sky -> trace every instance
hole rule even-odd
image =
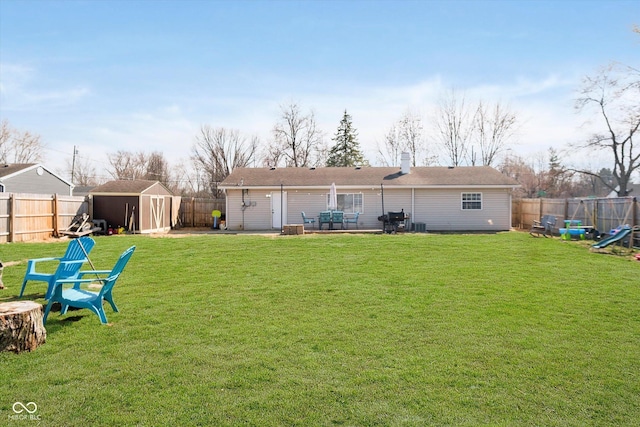
[[[236,129],[267,144],[283,107],[295,103],[305,112],[312,111],[329,144],[346,109],[351,116],[364,154],[373,165],[386,132],[407,110],[421,115],[427,128],[438,102],[447,91],[455,90],[469,100],[502,103],[516,113],[521,124],[511,152],[529,158],[543,157],[550,147],[560,150],[585,140],[588,132],[583,123],[592,117],[577,113],[574,106],[583,78],[614,61],[640,68],[640,36],[631,30],[640,23],[640,0],[624,0],[398,1],[332,0],[324,1],[86,0],[0,0],[0,118],[19,130],[39,134],[46,148],[43,163],[66,178],[75,146],[79,161],[88,162],[105,178],[109,154],[121,150],[132,152],[161,151],[172,165],[188,161],[195,139],[203,125]],[[608,166],[606,156],[570,149],[561,160],[581,166]]]

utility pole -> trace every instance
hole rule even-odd
[[[75,165],[76,156],[78,153],[77,147],[74,145],[73,153],[72,166],[71,177],[71,181],[72,185],[74,183]]]

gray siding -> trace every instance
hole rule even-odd
[[[392,189],[384,188],[384,211],[402,211],[409,214],[412,222],[425,222],[428,231],[501,231],[510,229],[511,198],[509,189]],[[229,230],[271,230],[272,226],[270,190],[251,190],[245,197],[245,201],[249,206],[242,210],[242,190],[227,190],[226,222]],[[284,224],[302,224],[301,210],[309,217],[317,219],[319,212],[327,209],[326,204],[327,190],[287,189],[287,214]],[[358,190],[337,188],[339,193],[363,193],[364,208],[359,217],[359,229],[377,229],[383,227],[378,218],[382,213],[382,193],[379,187]],[[461,210],[461,196],[463,192],[482,192],[482,210]]]
[[[269,191],[249,190],[244,199],[245,203],[251,205],[246,207],[243,212],[242,205],[242,194],[241,190],[228,190],[226,201],[226,221],[227,229],[232,230],[270,230],[272,225],[271,210],[271,199],[266,195],[272,193]]]
[[[429,189],[415,189],[415,213],[413,217],[413,222],[424,222],[428,231],[496,231],[509,230],[511,225],[510,221],[511,201],[510,192],[506,190],[474,189],[439,190]],[[462,192],[482,192],[482,210],[462,210],[461,203],[461,196]]]
[[[71,196],[71,187],[45,169],[42,175],[38,175],[35,168],[34,168],[7,178],[3,178],[4,192],[36,194],[55,194]]]

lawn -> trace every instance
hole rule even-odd
[[[26,425],[24,421],[10,419],[14,402],[35,402],[41,425],[91,426],[160,425],[184,426],[253,425],[257,426],[308,425],[390,426],[461,425],[547,426],[640,425],[640,263],[626,257],[592,253],[580,243],[532,237],[525,233],[514,232],[482,235],[453,235],[441,234],[260,236],[205,235],[179,238],[136,236],[99,237],[90,258],[98,268],[110,267],[123,250],[135,243],[136,251],[113,293],[121,313],[105,308],[110,324],[104,327],[90,311],[51,312],[47,325],[47,342],[29,354],[0,353],[0,425]],[[23,262],[6,268],[0,302],[13,299],[19,292],[27,258],[57,255],[64,251],[66,242],[0,245],[2,262]],[[26,298],[42,302],[46,284],[28,284]]]

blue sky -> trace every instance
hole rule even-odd
[[[576,114],[573,107],[582,78],[613,61],[640,66],[640,36],[632,32],[633,25],[640,25],[640,2],[619,0],[545,1],[229,1],[1,0],[0,5],[0,119],[7,119],[15,127],[40,134],[47,147],[45,164],[61,172],[77,145],[80,157],[92,162],[99,172],[107,165],[106,154],[117,151],[161,151],[173,163],[187,159],[201,124],[236,129],[267,142],[280,115],[280,106],[296,102],[304,111],[312,109],[329,143],[346,108],[351,115],[367,158],[375,163],[376,148],[389,128],[408,108],[428,119],[441,95],[454,87],[468,98],[503,102],[517,112],[522,124],[515,153],[532,156],[585,139],[585,129],[580,126],[587,117]],[[590,163],[595,159],[566,159]]]

